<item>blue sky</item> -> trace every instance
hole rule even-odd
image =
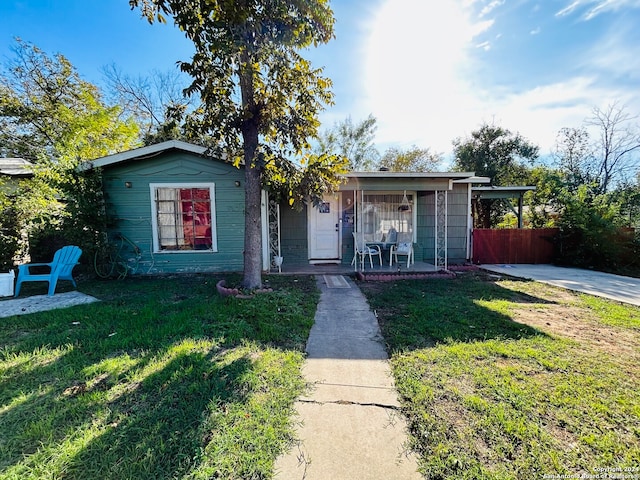
[[[378,119],[377,146],[382,150],[392,145],[405,148],[414,145],[449,154],[453,138],[464,137],[487,121],[520,133],[541,147],[542,154],[550,150],[560,127],[579,127],[595,107],[603,108],[617,100],[633,115],[640,113],[640,0],[333,0],[332,5],[336,19],[336,39],[329,44],[307,52],[307,57],[334,81],[335,104],[320,116],[326,127],[349,116],[358,121],[371,113]],[[130,75],[148,75],[154,70],[166,71],[175,68],[175,62],[190,57],[190,45],[172,25],[150,25],[135,11],[130,11],[127,0],[1,0],[0,5],[0,60],[10,57],[14,36],[33,43],[49,54],[63,53],[85,79],[100,85],[103,81],[101,68],[113,63]]]

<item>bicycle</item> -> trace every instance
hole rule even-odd
[[[112,241],[108,242],[104,248],[97,250],[94,256],[94,268],[97,276],[104,279],[111,278],[125,279],[128,274],[137,272],[142,255],[142,250],[132,241],[122,234],[118,233],[113,236]]]

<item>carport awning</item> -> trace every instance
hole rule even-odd
[[[483,187],[472,187],[472,195],[474,199],[501,199],[522,198],[527,191],[536,191],[536,186],[485,186]]]
[[[472,198],[477,201],[485,199],[498,199],[502,200],[509,199],[518,199],[518,209],[516,212],[509,203],[509,207],[518,218],[518,228],[523,228],[523,222],[522,214],[523,210],[523,198],[525,193],[529,191],[535,191],[537,187],[533,186],[485,186],[481,187],[472,187]]]

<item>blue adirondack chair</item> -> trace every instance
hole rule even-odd
[[[53,261],[49,263],[34,263],[19,265],[18,276],[15,289],[15,298],[19,295],[22,283],[27,282],[45,281],[49,283],[48,296],[53,296],[55,291],[58,280],[66,280],[71,281],[74,287],[77,287],[75,281],[72,276],[72,270],[77,264],[83,250],[76,246],[65,246],[57,251],[54,256]],[[50,271],[48,273],[32,274],[30,270],[33,267],[49,267]]]

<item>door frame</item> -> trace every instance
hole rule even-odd
[[[337,258],[325,259],[312,259],[312,235],[316,233],[312,226],[312,216],[320,214],[311,203],[308,204],[307,211],[307,228],[308,236],[307,240],[308,252],[308,259],[310,264],[341,263],[342,259],[342,192],[336,192],[336,193],[324,196],[323,200],[328,197],[333,197],[337,202],[338,207],[336,212],[337,216],[337,251],[338,255]]]

